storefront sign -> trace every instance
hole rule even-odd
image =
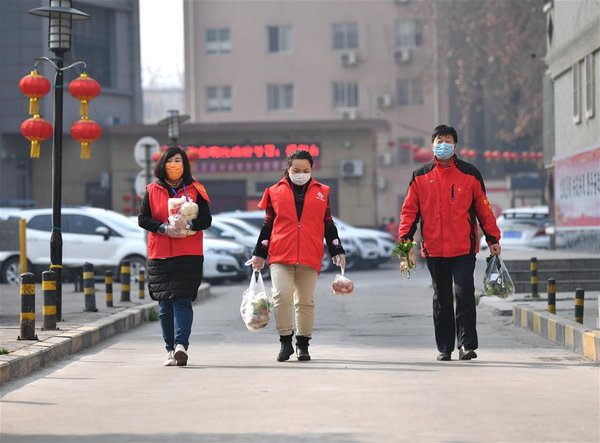
[[[287,156],[297,150],[304,150],[309,152],[314,160],[313,169],[320,169],[320,144],[316,143],[269,143],[265,144],[227,145],[209,145],[187,146],[187,155],[200,161],[194,162],[196,171],[203,174],[218,173],[254,173],[278,171],[282,171],[286,168]]]
[[[557,228],[567,228],[600,227],[600,146],[565,158],[555,160],[555,194],[556,220]]]

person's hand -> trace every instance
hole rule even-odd
[[[499,243],[495,243],[497,244],[490,245],[490,254],[500,256],[501,252],[501,248]]]
[[[172,225],[168,224],[164,224],[161,226],[164,230],[164,235],[166,235],[171,238],[181,238],[186,237],[186,234],[182,231],[175,229]]]
[[[253,270],[257,271],[261,271],[264,267],[265,263],[265,259],[261,257],[257,256],[252,256],[252,258],[248,260],[245,264],[251,266],[252,266]]]
[[[345,267],[346,263],[346,259],[345,254],[341,253],[336,255],[332,258],[332,260],[333,264],[339,267]]]
[[[184,231],[186,228],[187,223],[188,223],[185,217],[179,214],[174,216],[171,219],[171,226],[177,230],[178,231]]]

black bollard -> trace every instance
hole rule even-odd
[[[105,273],[106,298],[106,306],[109,307],[113,307],[113,280],[112,273],[109,269]]]
[[[584,289],[577,287],[575,297],[575,321],[583,325],[584,309]]]
[[[130,261],[124,260],[121,265],[120,275],[121,289],[121,302],[130,302],[130,279],[131,281],[130,274]]]
[[[20,277],[21,312],[20,313],[20,334],[17,339],[20,340],[38,340],[37,336],[35,333],[35,277],[33,273],[22,273]]]
[[[530,262],[531,278],[531,293],[532,297],[537,298],[539,298],[538,287],[538,277],[537,272],[538,268],[537,263],[537,259],[536,257],[532,257]]]
[[[98,310],[96,306],[94,274],[94,264],[87,262],[83,266],[83,283],[84,289],[85,307],[84,311],[89,312],[97,312]]]
[[[552,314],[556,314],[556,282],[554,278],[549,278],[548,281],[547,286],[548,302],[547,311]]]
[[[56,272],[49,270],[42,273],[42,287],[44,304],[43,305],[43,330],[57,330],[57,297]]]
[[[145,270],[141,267],[138,274],[138,287],[139,291],[138,295],[139,299],[144,299],[145,297]]]

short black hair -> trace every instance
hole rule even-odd
[[[456,130],[451,126],[442,124],[442,125],[437,126],[434,130],[432,134],[431,141],[433,142],[437,136],[447,136],[449,135],[453,137],[454,141],[454,143],[458,143],[458,138]]]
[[[192,183],[194,180],[191,173],[190,163],[185,150],[178,146],[174,147],[171,147],[164,151],[162,155],[156,165],[154,171],[154,175],[160,180],[164,182],[167,178],[166,171],[166,164],[168,160],[172,157],[177,154],[181,154],[183,162],[184,169],[183,174],[183,183],[188,184]]]
[[[283,176],[286,177],[289,175],[288,172],[289,168],[291,167],[294,160],[308,160],[312,169],[313,165],[313,157],[308,151],[304,150],[294,150],[287,158],[287,162],[285,170]]]

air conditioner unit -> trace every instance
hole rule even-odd
[[[340,115],[342,119],[347,120],[356,120],[358,117],[358,109],[354,108],[342,108],[340,111]]]
[[[392,153],[390,152],[384,152],[378,155],[378,161],[380,166],[390,166],[392,163]]]
[[[380,109],[386,109],[391,108],[393,103],[391,94],[385,94],[377,96],[377,108]]]
[[[387,185],[387,178],[382,176],[377,176],[376,181],[376,185],[378,190],[382,190],[386,189]]]
[[[346,67],[356,66],[358,63],[358,56],[356,51],[344,51],[340,53],[340,60],[342,65]]]
[[[396,63],[401,64],[407,63],[410,61],[411,57],[411,53],[410,48],[406,48],[402,47],[404,48],[397,48],[395,51],[394,55]]]
[[[340,163],[340,177],[362,177],[364,174],[364,160],[342,160]]]

